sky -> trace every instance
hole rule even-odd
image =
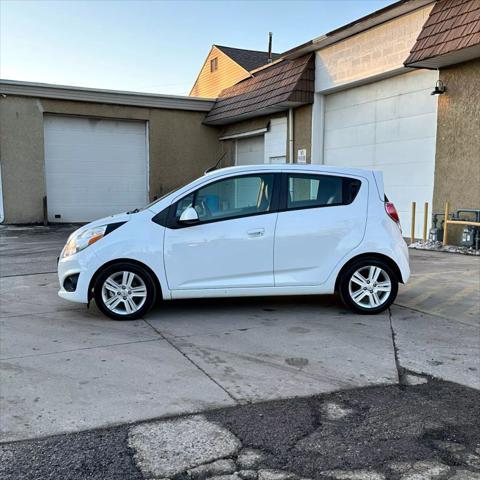
[[[394,2],[387,0],[236,1],[84,0],[0,0],[0,78],[7,79],[98,88],[179,95],[188,94],[212,44],[267,51],[269,30],[273,32],[273,52],[282,52],[314,38]]]

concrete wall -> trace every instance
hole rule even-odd
[[[318,92],[334,88],[370,77],[403,68],[403,62],[407,57],[433,6],[432,4],[407,14],[353,36],[316,52],[315,90]]]
[[[434,185],[433,212],[443,212],[445,201],[449,202],[451,211],[461,208],[469,208],[480,209],[480,93],[479,89],[480,69],[480,59],[475,60],[440,70],[440,78],[447,87],[447,92],[438,98],[438,113],[435,174]],[[455,231],[452,227],[451,241],[458,240],[458,227]]]
[[[8,95],[0,100],[0,156],[2,172],[3,196],[6,223],[34,223],[43,221],[43,213],[42,200],[45,194],[43,127],[43,114],[48,113],[110,118],[131,119],[148,121],[149,129],[149,194],[151,200],[203,174],[204,170],[213,164],[219,154],[221,147],[218,137],[218,128],[202,125],[205,113],[200,112],[147,108],[45,99],[40,99]]]

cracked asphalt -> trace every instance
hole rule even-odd
[[[146,471],[129,439],[137,423],[162,430],[163,420],[202,412],[205,418],[236,436],[242,450],[209,459],[224,462],[210,468],[199,464],[203,474],[188,470],[176,472],[168,478],[229,476],[246,480],[282,480],[306,478],[359,480],[451,478],[457,480],[480,478],[479,402],[480,374],[480,258],[412,250],[412,281],[401,289],[396,304],[384,315],[359,317],[345,310],[335,297],[254,299],[169,302],[154,309],[144,320],[117,323],[104,318],[96,309],[63,302],[56,294],[55,260],[72,227],[60,227],[0,227],[0,435],[0,478],[15,478],[160,478]],[[250,473],[241,469],[240,460],[248,449],[256,449],[261,459]]]
[[[356,389],[310,397],[266,402],[210,411],[203,417],[234,435],[241,445],[240,450],[225,452],[223,443],[209,460],[221,458],[232,461],[234,465],[213,468],[210,461],[197,475],[193,468],[174,471],[182,453],[193,445],[201,452],[205,447],[196,434],[179,442],[178,447],[170,437],[170,458],[157,456],[162,447],[161,434],[156,437],[158,443],[147,444],[143,453],[161,473],[173,465],[171,478],[182,480],[193,478],[213,478],[225,480],[258,479],[262,480],[313,479],[427,480],[431,478],[474,480],[480,478],[480,396],[477,390],[447,382],[432,380],[425,384],[405,387],[394,385]],[[133,429],[158,427],[159,423],[127,425],[36,440],[4,444],[0,448],[0,474],[3,479],[127,479],[160,478],[150,466],[136,465],[135,451],[128,443],[129,432]],[[247,451],[257,452],[258,460],[243,470],[238,459]]]

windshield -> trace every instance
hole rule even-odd
[[[142,208],[140,209],[136,209],[133,211],[128,213],[134,213],[148,209],[152,206],[158,202],[159,202],[165,198],[169,195],[180,189],[182,187],[179,187],[172,190],[161,196],[161,197],[154,200]]]

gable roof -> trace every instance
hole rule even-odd
[[[406,66],[437,68],[464,61],[480,56],[480,0],[439,0],[434,6],[408,57],[404,62]]]
[[[249,71],[253,70],[268,63],[268,52],[251,50],[242,49],[236,48],[217,45],[213,45],[216,47],[228,56],[234,61],[246,70]],[[280,54],[272,53],[272,59],[274,60],[280,57]]]
[[[313,102],[314,90],[314,57],[312,53],[293,60],[281,60],[266,67],[253,74],[250,78],[244,80],[222,91],[216,102],[204,121],[205,124],[226,124],[238,121],[243,119],[267,114],[288,109],[289,108]]]

